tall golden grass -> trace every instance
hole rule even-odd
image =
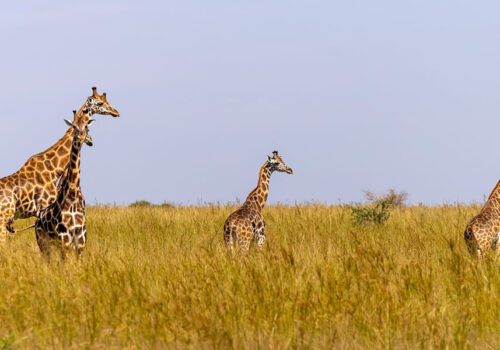
[[[88,246],[79,260],[71,257],[62,262],[57,257],[48,262],[40,254],[32,231],[21,232],[0,249],[0,348],[50,347],[55,348],[360,348],[500,348],[500,273],[498,257],[494,254],[480,262],[470,257],[463,241],[463,230],[467,222],[480,208],[472,206],[414,207],[395,210],[387,223],[377,226],[354,226],[349,208],[310,205],[293,207],[277,206],[266,208],[264,213],[267,223],[267,243],[262,253],[254,250],[246,256],[228,254],[223,244],[222,231],[223,223],[234,207],[134,208],[88,208]],[[17,229],[30,224],[32,220],[16,222]]]

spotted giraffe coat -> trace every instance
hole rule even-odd
[[[493,190],[485,204],[479,213],[474,217],[471,220],[466,227],[464,234],[464,238],[469,251],[473,255],[479,254],[480,256],[484,256],[490,249],[495,250],[497,249],[497,245],[500,238],[500,180]]]
[[[61,179],[58,189],[56,200],[47,207],[41,210],[35,223],[35,229],[38,246],[42,252],[50,255],[51,246],[54,241],[66,248],[73,246],[78,253],[85,247],[86,241],[85,206],[85,201],[80,186],[80,154],[82,143],[88,131],[88,127],[81,131],[75,124],[74,129],[74,135],[68,168]]]
[[[46,207],[55,200],[57,191],[56,186],[58,180],[68,165],[73,136],[73,129],[69,128],[62,138],[47,150],[31,157],[16,173],[0,179],[0,242],[7,239],[7,231],[14,232],[12,225],[16,212],[20,218],[35,216],[39,210]],[[88,123],[93,114],[111,115],[116,117],[120,114],[107,101],[106,94],[99,96],[94,86],[92,96],[89,96],[81,108],[74,116],[74,123],[82,127]]]
[[[292,169],[287,166],[275,150],[272,158],[268,156],[268,160],[261,168],[259,174],[259,179],[257,187],[249,194],[243,205],[229,216],[226,221],[224,227],[224,240],[228,249],[233,251],[236,242],[242,252],[247,252],[254,238],[258,248],[261,249],[266,241],[265,222],[262,212],[268,196],[269,190],[269,183],[272,173],[275,171],[285,172],[291,174],[293,173]]]

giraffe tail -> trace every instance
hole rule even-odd
[[[22,232],[35,227],[35,224],[34,224],[30,226],[19,230],[14,230],[11,225],[8,228],[9,232],[13,233],[13,234],[17,233]]]

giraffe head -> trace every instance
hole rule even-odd
[[[111,106],[108,102],[106,96],[106,92],[101,95],[98,95],[96,87],[92,87],[93,93],[92,95],[88,97],[85,108],[90,112],[90,114],[110,115],[114,117],[119,117],[120,115],[118,111]]]
[[[69,126],[73,128],[75,140],[77,140],[81,143],[85,142],[87,145],[92,146],[93,142],[91,137],[89,133],[89,127],[95,120],[91,118],[89,120],[83,128],[80,128],[77,123],[72,122],[66,119],[64,119],[65,123]],[[72,112],[76,113],[75,111]]]
[[[89,147],[93,146],[93,141],[89,133],[89,125],[93,123],[94,121],[94,119],[89,119],[84,128],[86,132],[85,137],[86,138],[82,141],[85,142]],[[74,119],[76,119],[76,110],[73,110]],[[74,127],[73,125],[76,123],[71,123],[70,127]],[[66,123],[67,125],[68,123],[65,119]]]
[[[293,170],[289,167],[286,164],[279,155],[277,151],[273,151],[273,157],[268,156],[268,167],[271,172],[277,171],[281,172],[285,172],[289,174],[293,174]]]

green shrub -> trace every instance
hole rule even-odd
[[[12,333],[10,333],[5,336],[6,337],[0,337],[0,350],[4,350],[11,349],[14,342],[14,337]]]
[[[394,207],[400,208],[405,206],[405,203],[408,197],[408,193],[403,191],[398,193],[393,189],[389,189],[387,194],[384,195],[376,194],[370,191],[366,190],[363,191],[366,199],[370,202],[374,204],[382,200],[386,200],[390,202],[390,204]]]
[[[369,202],[369,204],[364,206],[359,204],[354,207],[351,207],[353,221],[358,225],[370,223],[380,224],[386,222],[390,216],[390,210],[395,207],[400,208],[405,206],[405,201],[407,200],[408,194],[404,192],[397,193],[394,189],[389,189],[388,194],[382,195],[374,194],[373,192],[365,190],[364,193],[366,198]]]
[[[134,202],[129,205],[130,208],[140,208],[151,207],[170,208],[174,208],[175,206],[176,205],[168,202],[164,202],[160,204],[154,204],[148,201],[144,200],[140,200],[135,202]]]
[[[152,205],[152,203],[148,201],[144,200],[140,200],[135,202],[134,202],[129,205],[129,207],[133,208],[140,207],[151,207]]]
[[[374,206],[359,206],[351,208],[352,212],[352,217],[354,222],[359,225],[363,224],[372,223],[380,224],[385,222],[389,219],[390,215],[390,210],[393,205],[389,200],[383,199],[376,202]]]
[[[171,203],[167,202],[164,202],[160,204],[159,203],[158,207],[165,208],[175,208],[175,205]]]

